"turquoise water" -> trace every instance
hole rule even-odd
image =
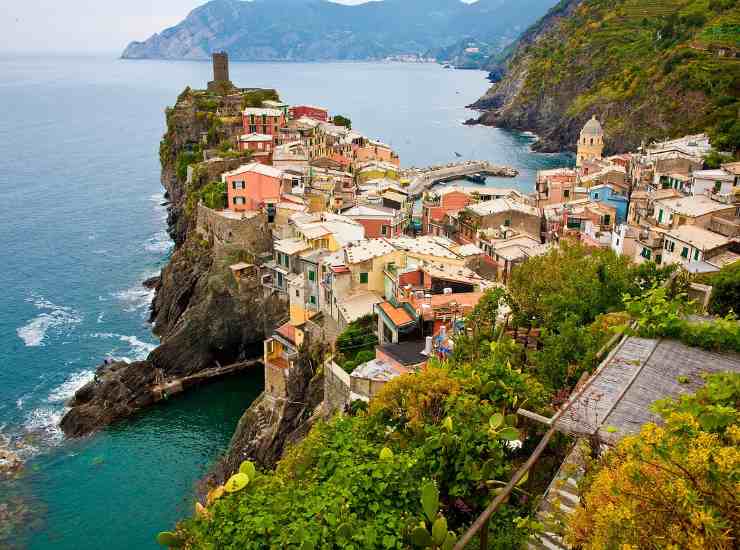
[[[31,512],[27,528],[0,543],[36,549],[154,548],[153,535],[192,510],[193,485],[225,448],[240,414],[261,390],[261,373],[257,372],[218,383],[160,406],[83,441],[64,442],[56,425],[64,411],[64,403],[92,374],[92,369],[106,357],[133,359],[145,357],[156,343],[146,322],[151,295],[140,282],[159,271],[172,247],[167,237],[157,154],[166,108],[186,85],[201,86],[211,77],[209,64],[192,62],[122,61],[111,57],[0,57],[0,142],[4,148],[0,160],[0,283],[0,435],[23,441],[30,463],[22,480],[0,486],[0,501],[20,498]],[[563,163],[561,156],[531,154],[530,138],[489,128],[461,126],[471,113],[464,108],[487,88],[483,72],[444,70],[432,64],[232,64],[232,80],[239,85],[277,87],[285,101],[320,104],[351,117],[355,128],[396,147],[405,166],[455,161],[454,152],[515,166],[522,172],[518,178],[494,183],[531,191],[535,170]]]

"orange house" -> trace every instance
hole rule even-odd
[[[253,211],[272,206],[279,202],[285,178],[283,170],[258,163],[253,163],[241,166],[235,170],[222,174],[222,179],[226,184],[228,200],[228,208],[235,211]]]
[[[442,189],[434,198],[430,197],[422,202],[422,233],[440,236],[445,236],[444,223],[444,219],[446,214],[460,210],[471,204],[473,200],[469,193],[456,190],[448,190]]]
[[[400,166],[400,160],[397,154],[387,145],[376,141],[368,140],[361,145],[356,147],[354,152],[356,162],[364,162],[374,160],[388,162],[396,166]]]

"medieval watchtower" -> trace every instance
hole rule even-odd
[[[215,52],[212,54],[213,76],[214,80],[208,83],[208,89],[211,91],[223,90],[226,86],[227,89],[233,87],[229,77],[229,67],[228,54],[223,51],[221,52]]]
[[[598,159],[602,158],[604,146],[604,132],[601,124],[594,115],[584,126],[580,133],[577,150],[577,155],[576,166],[579,167],[586,161]]]

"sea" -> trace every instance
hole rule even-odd
[[[263,388],[260,370],[217,382],[154,407],[86,439],[65,441],[58,427],[68,399],[93,376],[94,369],[106,358],[131,361],[144,358],[158,344],[147,318],[153,294],[141,284],[164,266],[173,247],[166,231],[166,205],[159,179],[158,144],[164,130],[164,110],[186,86],[203,87],[212,75],[209,62],[124,61],[111,54],[73,56],[0,54],[0,145],[0,440],[17,445],[28,463],[20,479],[0,483],[0,548],[79,550],[105,548],[116,550],[158,548],[153,537],[193,511],[195,485],[227,446],[238,419]],[[276,88],[285,102],[321,105],[351,118],[354,128],[397,149],[404,166],[423,166],[465,159],[483,159],[516,167],[521,173],[514,179],[489,179],[487,185],[533,190],[535,171],[571,163],[570,157],[532,153],[533,136],[461,123],[475,114],[465,107],[487,90],[484,72],[449,70],[435,64],[391,63],[231,63],[231,79],[238,85]]]

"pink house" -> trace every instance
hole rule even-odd
[[[228,208],[235,211],[253,211],[274,205],[279,202],[285,179],[283,170],[258,163],[252,163],[238,168],[222,175],[222,179],[226,184],[228,200]]]

